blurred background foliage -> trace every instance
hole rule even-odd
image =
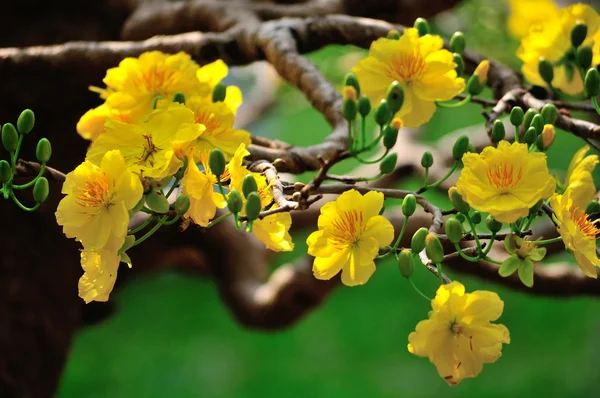
[[[136,279],[110,298],[117,302],[118,312],[103,323],[80,331],[74,343],[58,396],[64,398],[87,397],[263,397],[427,397],[439,394],[446,397],[567,396],[597,396],[600,359],[596,354],[600,347],[599,301],[585,298],[562,300],[527,296],[473,279],[461,277],[468,290],[485,289],[497,291],[506,304],[501,321],[510,328],[512,341],[503,350],[504,357],[494,364],[485,366],[479,378],[463,381],[458,387],[449,388],[426,359],[413,356],[406,350],[407,336],[430,309],[399,274],[394,263],[389,261],[380,264],[372,279],[363,287],[338,289],[320,308],[290,329],[268,333],[243,329],[231,317],[210,281],[166,273]],[[467,34],[469,48],[516,67],[520,66],[514,52],[519,45],[505,31],[507,9],[501,1],[467,0],[457,8],[432,20],[436,32],[447,37],[457,29]],[[254,133],[300,145],[307,145],[321,141],[330,130],[322,116],[313,110],[301,94],[285,84],[280,90],[275,106],[248,129]],[[483,123],[480,106],[469,105],[457,110],[440,109],[431,122],[422,129],[422,139],[430,142],[458,128]],[[341,85],[343,76],[366,52],[352,47],[332,46],[309,56],[336,85]],[[563,174],[571,156],[583,143],[569,134],[560,133],[549,154],[550,166],[558,175]],[[294,235],[295,252],[277,255],[273,267],[306,253],[306,233]],[[416,283],[433,296],[438,281],[422,268],[417,268]],[[429,193],[440,204],[445,201],[444,194]],[[550,259],[571,261],[567,254]],[[357,165],[349,162],[342,167],[346,171]],[[418,182],[410,181],[403,186],[417,187]],[[249,82],[240,82],[245,89]]]

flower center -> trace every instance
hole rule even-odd
[[[141,85],[146,88],[147,91],[156,95],[161,95],[165,92],[167,87],[172,84],[175,78],[175,74],[170,71],[167,71],[164,65],[160,65],[154,64],[152,67],[144,71],[141,75]]]
[[[219,132],[217,131],[220,126],[220,122],[214,113],[210,112],[203,111],[197,114],[195,119],[196,123],[204,125],[206,128],[202,135],[217,136]]]
[[[102,175],[90,180],[86,181],[84,187],[78,186],[76,189],[76,201],[80,206],[88,208],[102,208],[106,209],[112,205],[111,201],[115,194],[108,196],[109,186],[108,180],[104,172]]]
[[[506,162],[504,163],[488,167],[487,174],[488,182],[492,185],[503,190],[514,187],[518,184],[521,179],[524,171],[520,168],[515,169],[514,165]]]
[[[403,82],[408,83],[420,80],[424,74],[425,70],[425,61],[418,51],[414,51],[410,52],[392,55],[391,66],[386,72],[387,76],[395,80],[399,77]]]
[[[335,228],[335,232],[332,234],[339,243],[348,244],[352,246],[356,245],[360,239],[361,236],[364,231],[363,222],[363,213],[354,209],[342,213],[334,220],[332,222],[333,227]]]
[[[581,209],[577,207],[573,206],[570,210],[570,215],[571,219],[576,225],[579,230],[587,236],[595,239],[600,233],[600,228],[598,224],[599,220],[591,220],[585,212]]]
[[[138,162],[135,164],[142,164],[148,163],[152,168],[154,165],[154,161],[153,157],[155,153],[161,150],[161,148],[159,148],[153,143],[152,138],[152,134],[142,135],[143,139],[144,137],[145,142],[143,146],[143,150],[142,155],[138,158]]]
[[[527,258],[532,251],[537,248],[536,243],[535,241],[531,241],[526,236],[522,241],[520,246],[517,250],[517,255],[522,259],[523,259]]]

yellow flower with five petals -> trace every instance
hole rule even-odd
[[[553,0],[510,0],[509,4],[510,10],[510,16],[507,23],[509,33],[515,38],[520,39],[528,35],[531,28],[549,20],[558,20],[559,10]]]
[[[587,155],[590,147],[586,145],[575,153],[569,165],[563,186],[566,190],[571,189],[571,198],[577,207],[585,209],[589,203],[595,198],[596,190],[593,179],[592,173],[599,161],[598,154]]]

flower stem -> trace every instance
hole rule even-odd
[[[426,168],[425,168],[424,185],[422,186],[426,187],[428,185],[429,177],[429,170],[430,168],[428,167]]]
[[[409,216],[407,216],[404,221],[403,226],[402,224],[401,230],[397,238],[397,239],[392,248],[392,251],[396,252],[396,251],[405,232],[407,228],[408,224]]]
[[[489,262],[490,262],[501,265],[504,262],[497,260],[493,259],[487,256],[486,255],[483,259]]]
[[[164,216],[158,219],[156,225],[153,226],[153,228],[140,238],[135,241],[132,246],[132,247],[136,246],[140,244],[146,240],[152,235],[161,227],[168,216]]]
[[[441,263],[436,263],[436,267],[438,272],[438,275],[442,285],[444,284],[444,280],[443,276],[442,265]]]
[[[595,109],[598,114],[600,114],[600,107],[599,105],[596,97],[592,97],[591,99]]]
[[[464,213],[469,223],[473,236],[475,240],[478,254],[477,258],[481,258],[482,250],[478,235],[477,235],[475,226],[470,215],[468,213]]]
[[[361,118],[361,147],[364,149],[366,142],[366,119],[363,115]]]
[[[363,159],[359,156],[358,155],[359,151],[355,156],[355,158],[364,164],[374,164],[379,162],[385,158],[389,152],[389,149],[386,149],[386,150],[382,156],[374,160],[367,160]]]
[[[25,184],[19,185],[12,185],[12,189],[18,189],[16,190],[24,189],[28,188],[34,185],[37,180],[43,175],[46,166],[45,163],[42,163],[40,170],[37,176],[32,180]]]
[[[234,213],[228,212],[211,221],[207,226],[206,228],[209,228],[213,226],[226,219]]]
[[[469,93],[464,99],[458,102],[453,103],[447,102],[436,102],[436,106],[437,105],[444,108],[457,108],[466,104],[469,103],[472,97]]]
[[[30,208],[24,205],[18,200],[14,194],[14,193],[11,189],[10,194],[10,196],[16,205],[23,210],[28,212],[32,212],[36,210],[40,207],[40,203],[36,203],[32,208]]]
[[[180,179],[175,179],[171,187],[165,196],[168,199],[175,189],[179,183]]]
[[[153,220],[153,216],[150,216],[146,221],[136,228],[128,231],[128,235],[132,235],[142,230]]]
[[[464,259],[471,262],[476,262],[480,261],[480,257],[479,255],[476,257],[472,257],[468,255],[463,252],[461,247],[460,247],[457,242],[455,245],[455,248],[458,254]]]
[[[444,176],[439,180],[431,184],[427,185],[426,185],[421,189],[426,190],[427,190],[438,187],[441,184],[449,178],[455,171],[458,166],[458,161],[455,161],[453,165],[446,175]],[[426,172],[427,174],[428,170],[428,168]]]
[[[562,241],[562,237],[560,236],[554,238],[543,240],[537,241],[536,244],[539,245],[543,245],[550,244]]]
[[[408,280],[411,285],[415,291],[419,294],[425,299],[430,302],[432,299],[426,295],[417,287],[412,279],[413,278],[408,278]]]

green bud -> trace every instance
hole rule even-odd
[[[391,40],[398,40],[401,36],[400,32],[394,29],[389,31],[386,37],[387,38]]]
[[[414,268],[414,260],[413,255],[410,250],[404,249],[397,255],[398,267],[400,272],[402,276],[406,278],[410,278],[413,272]]]
[[[446,221],[445,230],[446,234],[448,238],[451,243],[458,243],[462,239],[463,235],[463,230],[462,223],[458,219],[454,218],[450,218]]]
[[[237,190],[233,189],[229,194],[227,200],[227,206],[230,212],[231,212],[235,214],[239,213],[242,210],[243,206],[243,200],[240,193]]]
[[[16,149],[18,142],[19,137],[17,132],[14,126],[10,123],[7,123],[2,126],[2,141],[3,145],[7,151],[12,152]]]
[[[543,120],[546,124],[554,124],[558,116],[558,111],[557,107],[553,104],[546,104],[542,107],[541,111],[541,115]]]
[[[369,99],[365,96],[361,96],[358,102],[358,111],[361,116],[365,117],[370,113],[371,109],[371,104]]]
[[[449,47],[450,51],[454,53],[463,54],[464,51],[466,46],[466,41],[465,37],[463,33],[459,31],[458,31],[454,33],[450,39],[449,43]]]
[[[593,52],[591,46],[586,46],[584,47],[580,47],[577,49],[576,58],[578,65],[585,70],[586,70],[591,67],[593,59]]]
[[[33,189],[33,197],[36,203],[43,203],[47,198],[49,194],[49,185],[48,180],[44,177],[40,177],[35,183]]]
[[[381,161],[380,166],[380,172],[384,174],[388,174],[393,172],[395,168],[397,161],[397,155],[396,153],[392,153],[387,156]]]
[[[353,72],[350,72],[346,74],[344,81],[344,86],[351,86],[355,89],[357,97],[358,96],[360,96],[360,86],[358,80],[356,76]]]
[[[524,117],[523,126],[526,131],[531,125],[532,120],[534,116],[538,114],[538,113],[535,109],[531,108],[529,108],[525,114]]]
[[[342,107],[342,114],[344,118],[348,121],[354,120],[356,117],[358,111],[356,101],[350,98],[343,100]]]
[[[412,252],[416,254],[422,251],[425,247],[426,243],[425,244],[425,239],[429,232],[427,228],[423,227],[421,227],[416,231],[411,240],[411,248]]]
[[[540,75],[545,82],[550,85],[552,82],[554,77],[554,73],[553,66],[551,62],[543,58],[540,58],[538,66],[538,71]]]
[[[450,202],[452,203],[453,207],[457,209],[460,213],[464,213],[466,214],[470,211],[470,206],[464,201],[462,197],[458,192],[458,191],[456,187],[451,187],[448,191]]]
[[[588,32],[588,28],[586,24],[577,22],[571,31],[571,42],[572,46],[576,48],[580,46],[585,40]]]
[[[481,223],[482,221],[482,216],[480,212],[479,211],[475,211],[471,216],[471,221],[476,225]]]
[[[457,213],[454,218],[458,220],[461,224],[465,222],[466,220],[466,216],[462,213]]]
[[[414,28],[416,28],[420,37],[424,36],[430,33],[430,28],[429,24],[427,20],[423,18],[417,18],[414,23]]]
[[[526,132],[524,136],[524,142],[528,144],[529,145],[534,144],[537,139],[537,133],[535,127],[531,126]]]
[[[597,97],[600,93],[600,74],[596,68],[590,68],[587,72],[585,78],[584,84],[585,92],[588,97]]]
[[[227,86],[221,83],[218,83],[215,87],[213,91],[212,98],[213,103],[219,102],[223,102],[226,98]]]
[[[6,160],[0,160],[0,182],[5,183],[9,181],[12,175],[12,170],[9,164]]]
[[[243,195],[247,198],[248,197],[250,193],[258,191],[258,187],[255,179],[253,175],[249,174],[247,174],[244,178],[242,184],[242,191]]]
[[[434,161],[433,156],[431,152],[428,151],[422,154],[421,163],[422,167],[427,168],[431,167],[432,166]]]
[[[250,221],[257,219],[259,215],[262,208],[260,197],[257,192],[251,192],[247,197],[245,206],[246,216]]]
[[[142,195],[142,197],[134,207],[130,210],[129,211],[130,216],[134,215],[135,214],[141,210],[144,207],[145,203],[145,199]]]
[[[185,97],[183,93],[179,92],[178,92],[174,95],[173,102],[176,103],[185,104]]]
[[[17,123],[17,129],[19,133],[25,135],[29,133],[33,129],[35,122],[35,117],[33,111],[29,109],[25,109],[18,118]]]
[[[532,119],[530,127],[531,127],[535,128],[536,134],[539,135],[543,130],[545,122],[543,116],[540,114],[536,114]]]
[[[513,126],[519,126],[523,123],[524,117],[524,113],[522,108],[518,106],[516,106],[512,108],[512,109],[509,117],[510,121]]]
[[[456,140],[456,141],[453,147],[452,152],[453,158],[457,161],[461,160],[463,156],[467,151],[469,146],[469,140],[467,136],[463,135]]]
[[[387,102],[385,99],[382,99],[376,109],[374,117],[376,122],[379,126],[382,126],[386,124],[391,116]]]
[[[224,173],[226,165],[225,158],[223,152],[217,148],[211,150],[209,157],[209,166],[212,173],[217,176],[221,176]]]
[[[492,233],[496,233],[500,231],[502,227],[502,223],[501,223],[496,220],[490,215],[488,215],[485,221],[487,227]]]
[[[162,214],[167,213],[169,209],[170,205],[167,199],[162,192],[157,191],[153,191],[145,195],[145,202],[149,209],[157,213]]]
[[[179,214],[185,214],[188,210],[189,209],[191,204],[189,196],[186,194],[180,194],[182,195],[178,196],[173,205],[173,209]]]
[[[600,213],[600,203],[596,200],[594,200],[590,202],[586,208],[585,212],[588,214],[596,213]]]
[[[402,213],[403,213],[405,217],[409,217],[413,215],[416,210],[417,202],[416,203],[416,198],[413,194],[409,194],[403,199],[402,206]]]
[[[399,130],[394,128],[390,125],[386,125],[384,128],[383,144],[387,149],[391,149],[396,143],[398,135]]]
[[[505,128],[503,122],[497,119],[496,121],[495,119],[492,129],[491,138],[492,142],[497,143],[498,143],[505,138]]]
[[[52,150],[50,142],[47,138],[43,138],[38,141],[38,143],[36,149],[36,156],[37,160],[41,163],[46,163],[50,159],[52,152]]]
[[[468,79],[467,86],[467,92],[471,95],[473,96],[478,95],[483,91],[484,87],[484,86],[480,81],[478,76],[474,75],[473,75]]]
[[[403,104],[404,100],[404,90],[400,84],[395,80],[389,87],[386,94],[386,100],[390,111],[392,115],[396,114],[401,108]]]
[[[425,243],[426,253],[433,263],[442,263],[444,256],[444,252],[443,247],[438,237],[433,233],[428,233],[425,239]]]
[[[453,60],[456,65],[457,65],[455,69],[457,73],[458,76],[461,76],[464,72],[464,61],[462,55],[458,53],[454,53],[453,56]]]
[[[536,148],[541,152],[543,152],[547,149],[544,148],[544,140],[541,134],[536,139],[535,144]]]

